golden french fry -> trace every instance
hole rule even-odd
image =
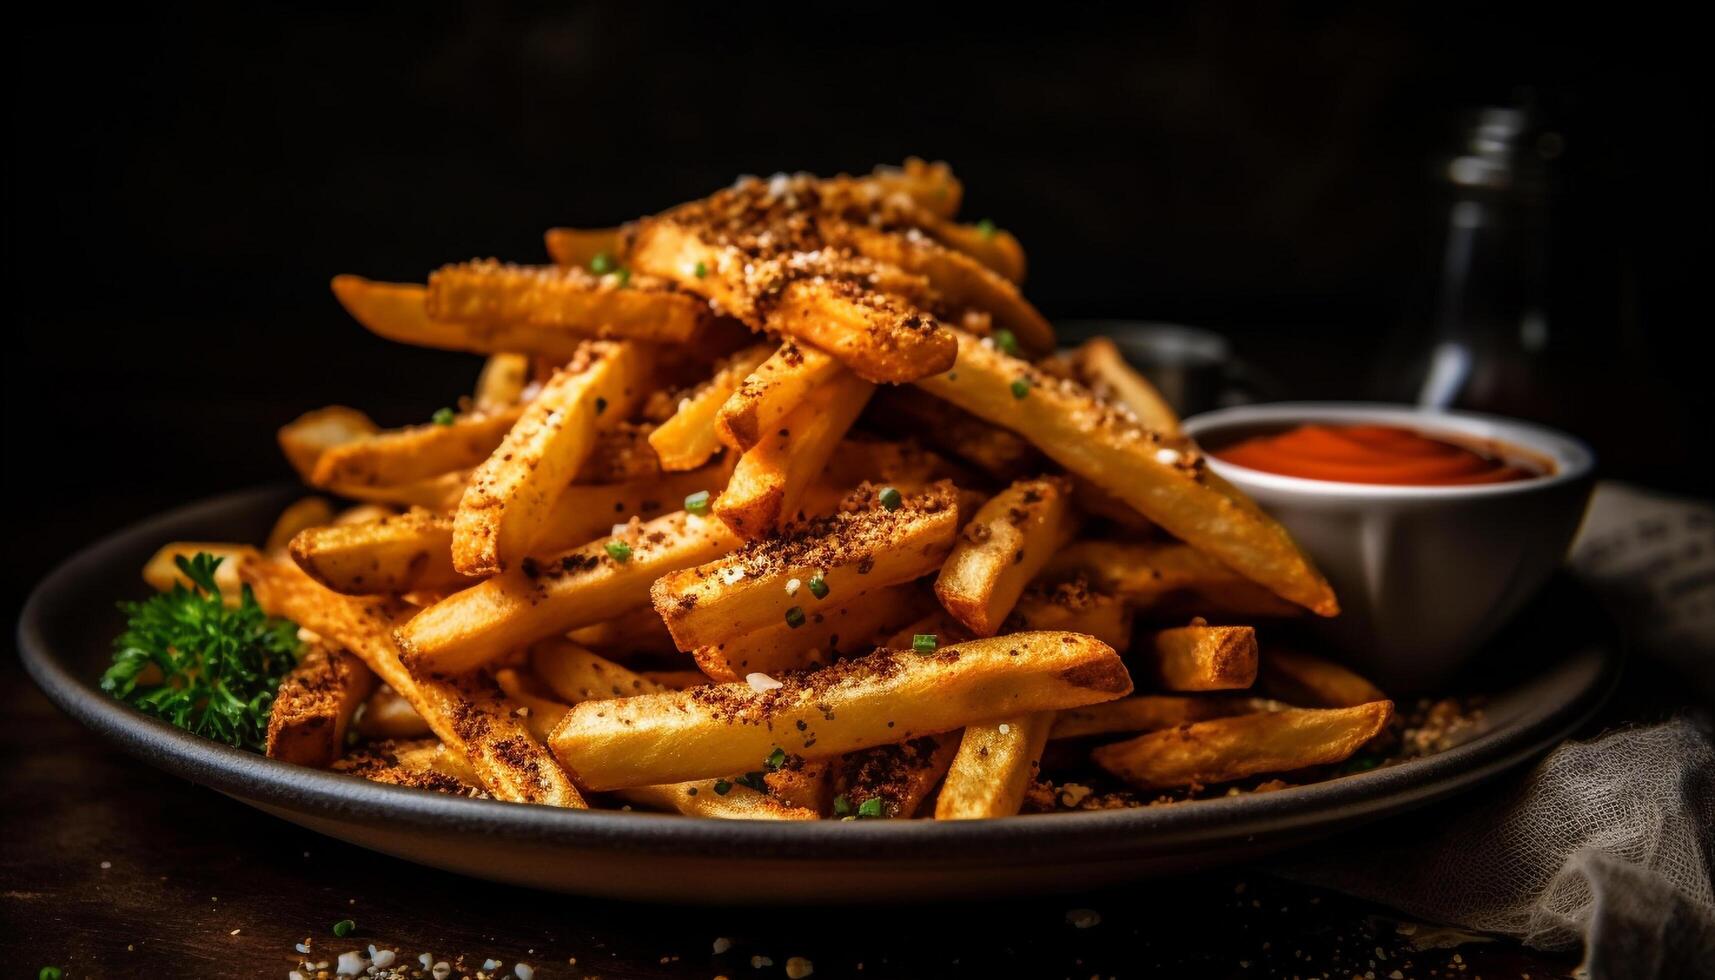
[[[1083,579],[1050,584],[1033,584],[1022,596],[1000,632],[1015,632],[1025,630],[1060,630],[1089,634],[1118,649],[1127,649],[1130,645],[1132,626],[1131,608],[1115,596],[1092,591]]]
[[[1249,688],[1255,682],[1258,662],[1258,650],[1254,628],[1246,626],[1209,626],[1198,623],[1190,626],[1161,630],[1151,640],[1154,667],[1161,688],[1171,691],[1211,691]]]
[[[635,344],[597,341],[586,344],[575,359],[554,375],[484,463],[476,471],[454,518],[453,564],[468,575],[494,574],[506,570],[530,552],[541,533],[553,503],[595,447],[597,430],[624,416],[638,398],[647,358]]]
[[[1049,735],[1049,739],[1065,739],[1114,734],[1157,731],[1211,719],[1285,709],[1288,705],[1260,698],[1220,696],[1140,695],[1057,712]]]
[[[544,236],[547,250],[555,265],[589,268],[598,255],[605,254],[611,258],[619,253],[621,228],[583,229],[556,227],[548,230]]]
[[[832,762],[835,799],[833,803],[836,816],[859,816],[868,801],[879,800],[882,818],[908,819],[916,815],[925,800],[945,776],[960,744],[959,733],[955,731],[919,737],[845,754]]]
[[[469,765],[435,738],[389,741],[368,745],[336,761],[332,770],[386,784],[470,797],[487,796]]]
[[[916,386],[900,386],[879,390],[867,418],[872,418],[895,434],[921,438],[938,448],[967,461],[994,478],[1008,482],[1045,469],[1047,461],[1029,442],[1012,432],[984,421],[933,396]]]
[[[703,674],[719,682],[741,681],[751,672],[772,675],[822,665],[847,654],[869,652],[885,633],[918,618],[931,602],[926,592],[912,581],[871,592],[835,606],[810,610],[800,628],[781,622],[691,651]],[[801,583],[799,596],[807,594]]]
[[[620,790],[617,795],[631,803],[679,813],[686,816],[720,819],[779,820],[815,820],[821,817],[816,810],[790,804],[773,796],[722,778],[661,785],[634,787]]]
[[[1168,435],[1179,435],[1181,421],[1163,395],[1140,373],[1128,363],[1113,340],[1104,336],[1088,339],[1069,357],[1074,374],[1096,397],[1128,409],[1146,429]]]
[[[397,739],[422,737],[432,734],[430,728],[409,702],[390,687],[382,683],[373,693],[363,706],[355,722],[358,733],[365,739]]]
[[[1371,682],[1347,668],[1332,661],[1297,650],[1271,647],[1260,660],[1264,686],[1274,695],[1293,704],[1320,707],[1345,707],[1385,700],[1386,696]]]
[[[1016,715],[1000,720],[968,725],[964,730],[957,755],[952,762],[937,799],[935,820],[978,819],[1017,815],[1031,782],[1035,779],[1055,713],[1050,711]]]
[[[358,410],[342,406],[331,406],[303,414],[278,430],[278,442],[288,461],[306,483],[310,482],[322,455],[329,450],[376,434],[380,429],[368,416]]]
[[[890,585],[916,578],[936,568],[952,545],[958,514],[951,484],[942,483],[911,497],[894,494],[892,511],[883,506],[860,512],[845,512],[799,525],[787,536],[751,544],[726,557],[664,575],[651,589],[651,600],[680,648],[687,651],[780,623],[801,628],[821,602],[843,603]]]
[[[1093,750],[1092,757],[1098,765],[1136,787],[1151,789],[1226,782],[1264,773],[1283,772],[1343,761],[1386,727],[1394,709],[1390,701],[1380,701],[1347,708],[1323,709],[1294,709],[1213,719],[1151,733]]]
[[[649,435],[649,442],[659,456],[661,468],[668,471],[693,470],[707,463],[722,447],[716,423],[719,412],[735,391],[770,355],[770,349],[765,344],[742,349],[718,367],[709,381],[681,401],[676,412]]]
[[[666,573],[706,562],[739,546],[739,540],[718,519],[687,514],[681,511],[642,524],[623,538],[599,540],[556,557],[521,561],[519,566],[448,597],[422,610],[397,631],[400,647],[415,671],[456,674],[476,667],[511,650],[584,626],[605,621],[648,602],[651,583]]]
[[[474,408],[479,412],[493,412],[518,404],[521,400],[529,381],[530,369],[529,355],[517,353],[496,353],[488,357],[479,376],[473,400]]]
[[[325,498],[312,496],[301,499],[287,506],[278,517],[266,540],[264,551],[271,553],[284,549],[296,535],[305,529],[329,523],[334,516],[331,504]]]
[[[333,591],[351,595],[392,595],[417,590],[448,590],[462,588],[474,582],[452,567],[452,519],[418,511],[363,523],[313,527],[298,534],[290,543],[290,556],[309,575]]]
[[[984,504],[962,531],[941,569],[933,588],[943,607],[977,636],[994,635],[1033,578],[1076,529],[1076,514],[1069,506],[1071,487],[1068,481],[1051,476],[1016,482]]]
[[[945,246],[966,254],[1014,283],[1022,283],[1026,273],[1026,259],[1021,243],[1010,232],[997,228],[990,222],[968,225],[942,221],[935,223],[925,230]]]
[[[520,417],[523,409],[516,406],[492,413],[456,415],[449,424],[432,423],[378,432],[329,448],[318,459],[309,482],[321,488],[394,486],[418,481],[478,465],[497,447]]]
[[[542,642],[532,648],[530,662],[535,672],[560,700],[569,705],[586,701],[627,697],[640,694],[659,693],[673,689],[642,676],[617,663],[597,655],[569,641],[556,639]]]
[[[407,700],[440,739],[468,762],[487,791],[499,799],[583,808],[583,798],[558,764],[537,744],[515,713],[515,706],[477,677],[446,679],[416,677],[405,668],[391,637],[392,621],[388,604],[341,595],[322,587],[289,560],[249,558],[240,565],[241,576],[252,586],[260,605],[272,615],[289,619],[356,654],[376,675]]]
[[[717,411],[716,422],[717,435],[726,445],[742,452],[761,442],[765,433],[776,431],[787,414],[804,402],[810,393],[839,375],[843,369],[835,358],[809,345],[787,340],[736,386]]]
[[[244,559],[260,556],[256,549],[252,546],[220,542],[174,542],[161,546],[143,567],[142,576],[147,584],[158,591],[170,591],[176,583],[195,591],[196,585],[179,571],[176,561],[179,556],[189,560],[199,553],[206,553],[220,560],[215,570],[214,579],[226,605],[236,606],[241,602],[242,584],[239,573],[239,566]]]
[[[1074,543],[1056,555],[1045,572],[1050,576],[1069,574],[1086,575],[1093,588],[1120,596],[1139,610],[1166,612],[1186,603],[1204,614],[1246,617],[1274,617],[1295,615],[1299,609],[1188,544],[1168,541],[1139,541],[1085,540]]]
[[[582,269],[551,266],[521,266],[486,260],[444,266],[430,275],[425,302],[425,313],[434,320],[484,327],[502,325],[586,338],[625,339],[674,344],[690,342],[710,317],[707,305],[695,296],[676,291],[670,283],[645,275],[595,275]],[[552,355],[566,349],[562,342],[550,345],[539,341],[534,345],[510,349]]]
[[[1339,608],[1331,589],[1283,528],[1209,471],[1199,452],[1191,444],[1150,433],[1101,403],[1080,387],[1054,378],[960,331],[957,369],[926,376],[918,383],[932,394],[1024,436],[1056,462],[1123,499],[1164,529],[1286,598],[1322,615],[1335,615]]]
[[[884,650],[803,675],[787,675],[775,688],[758,691],[745,684],[712,685],[687,691],[584,703],[573,708],[551,740],[555,753],[591,790],[666,783],[747,771],[778,748],[809,758],[827,757],[962,727],[992,715],[996,707],[1019,713],[1058,709],[1119,697],[1131,692],[1131,681],[1113,648],[1077,633],[1025,633],[945,647],[929,655]]]
[[[271,758],[319,769],[331,765],[343,752],[347,725],[376,685],[375,675],[354,655],[317,643],[308,645],[298,665],[282,680],[272,706],[266,738],[266,754]]]
[[[779,422],[777,427],[739,458],[725,490],[714,503],[715,514],[739,535],[750,540],[761,539],[796,517],[809,486],[819,475],[875,390],[873,385],[843,370],[826,382]]]
[[[691,472],[667,474],[661,477],[613,484],[573,485],[562,490],[551,508],[538,538],[530,550],[537,555],[554,555],[610,534],[613,526],[627,523],[633,518],[648,521],[683,508],[687,497],[707,491],[712,497],[722,491],[730,475],[729,467],[717,463]]]

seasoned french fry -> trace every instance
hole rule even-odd
[[[356,656],[315,642],[308,645],[298,665],[282,680],[272,706],[266,738],[266,753],[270,758],[317,768],[329,767],[342,753],[348,723],[376,685],[375,676]]]
[[[252,587],[260,605],[272,615],[287,618],[356,654],[376,675],[407,700],[443,742],[469,762],[484,788],[498,799],[577,807],[585,805],[579,792],[556,762],[534,741],[506,699],[478,678],[436,679],[415,677],[406,669],[391,638],[392,622],[388,604],[341,595],[323,588],[289,560],[249,558],[241,564],[241,575]]]
[[[409,702],[389,686],[381,684],[363,706],[355,721],[358,734],[367,739],[397,739],[422,737],[432,734],[430,728]]]
[[[640,694],[660,693],[671,689],[566,640],[548,640],[532,647],[530,662],[535,672],[560,700],[569,705],[594,700],[628,697]]]
[[[263,550],[270,553],[279,551],[288,546],[293,537],[305,529],[329,523],[333,518],[332,506],[325,498],[312,496],[303,498],[286,507],[279,516],[270,532]]]
[[[1092,591],[1081,578],[1049,585],[1032,585],[1022,596],[1000,632],[1015,632],[1025,630],[1060,630],[1089,634],[1118,649],[1130,647],[1132,617],[1131,608],[1115,596]]]
[[[1087,576],[1093,588],[1118,595],[1140,610],[1152,611],[1172,609],[1182,600],[1188,600],[1199,612],[1244,617],[1274,617],[1295,615],[1298,608],[1191,546],[1179,542],[1089,540],[1076,542],[1055,555],[1045,572],[1050,576],[1073,574]]]
[[[1139,695],[1098,704],[1063,710],[1057,713],[1049,735],[1049,739],[1066,739],[1103,735],[1157,731],[1211,719],[1285,709],[1288,705],[1260,698],[1224,696]]]
[[[536,555],[554,555],[610,533],[612,528],[636,518],[647,521],[684,508],[687,497],[706,490],[712,496],[722,491],[729,479],[730,468],[720,463],[692,471],[616,484],[571,485],[559,493],[531,550]]]
[[[694,296],[678,292],[667,282],[644,275],[598,276],[581,269],[550,266],[520,266],[488,260],[444,266],[430,275],[424,310],[434,320],[483,326],[503,325],[527,327],[587,338],[624,339],[676,344],[691,341],[710,315],[706,304]],[[539,342],[516,350],[550,354],[558,352]]]
[[[802,524],[785,537],[754,543],[724,558],[664,575],[651,589],[652,602],[680,648],[687,651],[780,623],[801,627],[822,601],[847,602],[866,594],[934,571],[951,547],[958,516],[951,484],[942,483],[912,497],[893,496],[893,511],[883,506],[861,512],[846,512]]]
[[[821,758],[964,727],[1001,707],[1015,713],[1051,710],[1110,699],[1130,693],[1131,681],[1113,648],[1080,634],[1026,633],[945,647],[928,655],[884,650],[803,675],[787,675],[778,687],[760,692],[742,684],[713,685],[687,691],[587,703],[574,707],[551,739],[555,753],[591,790],[682,781],[748,770],[778,747],[807,758]]]
[[[1039,770],[1041,756],[1056,714],[1052,711],[1017,715],[1002,719],[967,726],[936,801],[936,820],[979,819],[1017,815],[1027,790]]]
[[[577,357],[548,382],[517,423],[474,474],[454,518],[453,565],[468,575],[496,574],[518,563],[537,542],[553,503],[594,448],[598,429],[623,416],[638,398],[647,356],[634,344],[595,341],[584,346]]]
[[[530,359],[528,355],[516,353],[496,353],[488,357],[479,376],[473,400],[474,407],[479,412],[493,412],[518,404],[521,400],[529,381]]]
[[[1194,446],[1149,433],[1103,405],[1080,387],[1056,379],[960,331],[957,370],[930,374],[918,382],[924,389],[988,420],[1019,433],[1068,470],[1099,485],[1129,503],[1162,528],[1281,595],[1322,615],[1335,615],[1339,608],[1330,587],[1283,529],[1208,469]]]
[[[715,514],[743,538],[758,540],[796,517],[809,486],[817,478],[874,391],[874,386],[848,372],[841,372],[813,392],[772,431],[739,458],[727,487],[714,504]]]
[[[309,482],[321,488],[397,486],[477,465],[492,453],[521,416],[523,408],[514,406],[489,414],[459,414],[448,424],[433,423],[374,433],[327,449],[318,459]]]
[[[766,433],[776,431],[787,414],[804,402],[811,393],[843,372],[837,359],[809,345],[787,340],[737,385],[718,409],[715,422],[718,437],[728,446],[742,452],[758,444]]]
[[[452,520],[420,510],[363,523],[313,527],[298,534],[290,543],[290,555],[304,571],[331,590],[350,595],[392,595],[417,590],[452,590],[471,585],[473,580],[454,569],[451,556]]]
[[[1065,479],[1045,477],[1016,482],[986,503],[960,533],[935,582],[934,590],[943,607],[977,636],[993,635],[1000,627],[1029,582],[1074,532],[1077,520],[1069,505],[1071,486]]]
[[[1021,244],[1014,235],[989,223],[967,225],[941,221],[930,225],[926,230],[945,246],[965,253],[1014,283],[1022,283],[1026,273],[1026,258]]]
[[[1211,691],[1249,688],[1255,682],[1258,662],[1258,650],[1254,628],[1246,626],[1208,626],[1198,622],[1189,626],[1158,631],[1151,639],[1152,661],[1160,686],[1168,691]]]
[[[342,406],[331,406],[303,414],[278,430],[278,442],[288,461],[306,483],[310,483],[321,456],[329,450],[377,434],[380,428],[368,416],[358,410]]]
[[[1091,754],[1096,763],[1123,780],[1145,790],[1227,782],[1262,773],[1283,772],[1343,761],[1385,728],[1393,712],[1392,702],[1380,701],[1347,708],[1323,709],[1294,709],[1213,719],[1143,735],[1130,740],[1097,748]]]
[[[723,778],[697,780],[674,784],[633,787],[620,790],[617,795],[631,803],[674,812],[687,816],[720,819],[778,820],[802,821],[820,819],[820,814],[814,810],[788,804],[772,796]]]
[[[899,386],[878,391],[867,416],[894,433],[922,438],[937,448],[967,461],[994,478],[1009,482],[1043,470],[1047,461],[1029,442],[1012,432],[986,422],[931,395],[916,386]]]
[[[709,381],[681,401],[674,415],[655,429],[649,436],[649,442],[659,456],[661,468],[669,472],[695,469],[707,463],[722,447],[716,423],[718,414],[739,386],[769,357],[771,349],[764,344],[742,349],[721,364]]]
[[[818,607],[809,611],[801,628],[781,622],[715,644],[698,647],[691,652],[703,674],[719,682],[741,681],[751,672],[770,675],[822,665],[847,654],[869,652],[886,632],[919,618],[931,602],[927,592],[911,581],[871,592],[829,608]],[[801,582],[798,595],[808,595]]]
[[[583,626],[598,623],[648,603],[650,584],[665,573],[703,563],[736,548],[740,542],[718,519],[689,515],[681,511],[644,523],[624,538],[599,540],[556,557],[521,561],[519,566],[448,597],[420,612],[397,631],[400,646],[415,671],[456,674],[480,665],[508,651]],[[628,553],[616,546],[625,543]]]
[[[555,265],[589,268],[596,257],[605,253],[609,258],[619,253],[620,228],[584,229],[556,227],[548,230],[544,236],[547,250]]]
[[[959,733],[954,731],[918,737],[845,754],[832,762],[835,799],[833,803],[835,816],[859,816],[871,800],[878,800],[882,818],[907,819],[916,816],[924,801],[945,776],[960,744]]]
[[[242,583],[239,574],[239,566],[245,558],[259,557],[257,550],[251,546],[219,542],[174,542],[161,546],[143,567],[142,576],[147,584],[158,591],[170,591],[175,584],[182,584],[185,588],[195,590],[197,586],[179,571],[175,559],[182,557],[188,561],[201,551],[221,560],[215,570],[214,580],[226,604],[236,606],[241,601]]]
[[[1386,696],[1369,681],[1347,668],[1329,660],[1297,650],[1271,647],[1260,660],[1264,686],[1277,697],[1294,704],[1319,707],[1345,707],[1385,700]]]
[[[1145,428],[1167,435],[1180,435],[1180,420],[1168,402],[1154,386],[1128,363],[1113,340],[1105,336],[1091,338],[1079,346],[1071,356],[1071,362],[1075,375],[1096,397],[1127,408]]]
[[[362,777],[371,781],[404,787],[478,798],[488,796],[468,764],[435,738],[401,741],[388,741],[365,746],[361,750],[336,761],[333,766],[334,771]]]

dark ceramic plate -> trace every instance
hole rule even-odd
[[[795,823],[697,820],[667,815],[571,810],[456,798],[299,767],[199,739],[112,701],[95,686],[121,622],[113,601],[144,594],[138,571],[155,548],[170,540],[260,541],[283,506],[302,492],[282,487],[233,494],[185,507],[123,531],[74,556],[43,581],[28,600],[18,630],[24,664],[50,698],[85,725],[151,764],[314,830],[409,860],[484,878],[582,894],[690,902],[861,901],[864,896],[972,896],[1078,888],[1237,861],[1322,837],[1448,796],[1539,755],[1589,719],[1614,686],[1619,652],[1587,598],[1562,581],[1532,605],[1519,624],[1476,659],[1485,669],[1462,689],[1487,695],[1487,727],[1472,740],[1429,758],[1282,791],[1139,809],[1029,816],[974,822],[888,821]]]

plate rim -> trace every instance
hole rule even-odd
[[[74,674],[48,637],[48,617],[59,605],[118,600],[91,599],[77,586],[123,553],[155,548],[170,537],[165,529],[258,509],[309,492],[295,484],[275,484],[208,497],[149,517],[98,539],[62,561],[30,591],[15,632],[25,670],[54,704],[91,731],[157,768],[217,791],[287,811],[402,830],[473,833],[487,838],[667,856],[759,860],[928,860],[941,864],[1051,852],[1057,860],[1143,856],[1200,844],[1226,844],[1270,837],[1306,838],[1420,806],[1470,788],[1557,745],[1594,716],[1613,693],[1623,669],[1624,649],[1614,633],[1579,644],[1601,660],[1590,682],[1563,702],[1532,707],[1513,724],[1443,752],[1411,762],[1273,792],[1200,800],[1196,804],[1033,815],[969,821],[826,821],[700,820],[669,814],[574,809],[448,796],[291,764],[200,738],[118,702]]]

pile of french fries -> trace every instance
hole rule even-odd
[[[913,161],[864,176],[756,178],[616,229],[548,231],[549,265],[478,261],[442,267],[421,286],[336,277],[334,294],[364,328],[396,342],[487,355],[474,393],[427,423],[385,430],[351,407],[314,410],[279,431],[280,448],[306,483],[350,508],[313,496],[288,509],[264,547],[175,541],[144,572],[159,587],[174,581],[173,555],[208,551],[272,613],[300,625],[309,651],[275,700],[268,752],[290,762],[507,801],[757,819],[982,818],[1019,814],[1051,741],[1140,795],[1338,764],[1386,729],[1394,707],[1375,687],[1333,663],[1300,653],[1259,654],[1256,621],[1338,609],[1327,583],[1276,522],[1211,472],[1161,396],[1102,339],[1059,353],[1051,326],[1020,294],[1025,254],[1008,232],[955,220],[962,189],[945,165]]]

